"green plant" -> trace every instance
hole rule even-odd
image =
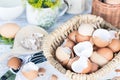
[[[51,8],[59,5],[60,1],[61,0],[28,0],[29,5],[30,4],[35,8]]]

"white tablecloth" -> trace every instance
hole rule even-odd
[[[59,79],[57,80],[67,80],[67,78],[62,74],[56,70],[53,66],[48,63],[50,62],[46,62],[42,63],[37,66],[42,67],[43,67],[47,69],[47,73],[45,74],[46,75],[38,79],[41,80],[48,80],[50,76],[50,75],[55,74],[57,75]],[[76,15],[69,14],[65,14],[65,15],[61,17],[57,20],[55,24],[48,29],[46,30],[49,34],[51,32],[58,27],[60,27],[58,26],[64,23],[64,22],[68,20],[72,17]],[[24,13],[16,19],[12,21],[4,21],[0,20],[0,25],[6,23],[10,22],[14,22],[21,26],[22,27],[23,27],[29,24],[26,19],[26,15],[24,10]],[[120,77],[120,74],[118,73],[113,72],[115,71],[110,72],[112,73],[106,74],[106,76],[104,76],[99,80],[104,80],[109,79],[114,77],[112,76],[118,76],[119,75]],[[0,78],[2,75],[1,74],[5,73],[6,72],[8,68],[3,68],[2,72],[1,70],[0,73]],[[21,73],[18,73],[16,79],[17,80],[21,80],[19,77],[21,76],[19,74]],[[87,11],[82,14],[90,13],[90,11]]]

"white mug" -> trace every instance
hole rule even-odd
[[[86,8],[86,2],[88,1],[84,0],[64,0],[68,5],[69,9],[68,7],[67,13],[74,14],[79,14],[84,12]]]
[[[64,8],[60,11],[60,10],[59,6],[57,6],[54,8],[39,8],[41,9],[37,8],[33,8],[27,1],[26,10],[27,21],[31,24],[38,25],[44,28],[49,28],[49,27],[53,25],[51,24],[54,24],[56,20],[59,16],[61,16],[66,12],[68,8],[66,4],[63,4]]]
[[[24,8],[25,8],[23,3],[22,0],[0,0],[0,20],[12,20],[16,18],[22,14],[24,10]]]

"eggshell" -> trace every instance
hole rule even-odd
[[[111,49],[107,48],[101,48],[97,50],[97,53],[101,56],[107,59],[107,60],[111,60],[113,57],[113,53]]]
[[[92,67],[91,72],[94,72],[98,70],[99,67],[100,66],[95,63],[92,63]]]
[[[91,37],[92,36],[84,36],[80,34],[77,32],[76,37],[76,42],[79,43],[77,42],[89,41]]]
[[[120,49],[120,40],[118,39],[113,39],[112,42],[107,46],[114,52],[118,52]]]
[[[76,43],[76,37],[77,31],[75,31],[71,32],[68,36],[68,38],[72,41]]]
[[[117,37],[117,31],[113,30],[110,30],[109,32],[111,36],[112,39],[116,39]]]
[[[69,60],[72,56],[72,54],[73,54],[71,49],[67,47],[63,47],[61,46],[57,48],[56,53],[57,54],[55,54],[57,59],[58,59],[59,62],[63,63],[63,65],[67,64]]]
[[[30,62],[28,63],[23,66],[21,71],[24,76],[25,77],[29,80],[33,80],[38,77],[38,72],[39,74],[38,69],[38,68],[34,63]]]
[[[100,55],[95,51],[94,51],[90,58],[91,61],[99,65],[100,66],[102,66],[108,63],[108,60],[102,56]]]
[[[77,73],[89,73],[90,72],[92,68],[92,64],[89,59],[83,56],[81,56],[78,60],[73,62],[71,66],[72,70]]]
[[[67,69],[72,70],[71,67],[72,63],[80,58],[81,57],[76,56],[76,57],[70,59],[66,66]]]
[[[40,76],[43,76],[45,74],[46,70],[47,69],[41,68],[40,67],[38,71]]]
[[[65,67],[68,63],[69,61],[70,60],[65,60],[59,63],[61,64],[61,65]]]
[[[86,41],[82,42],[81,42],[74,46],[73,49],[76,55],[80,57],[80,56],[84,56],[89,57],[92,55],[93,51],[93,45],[90,43],[92,42]]]
[[[110,32],[104,29],[98,29],[96,30],[95,30],[92,36],[92,39],[95,45],[99,47],[104,47],[109,46],[107,45],[111,42],[112,38],[110,33],[108,33]]]
[[[62,45],[64,47],[70,47],[68,48],[73,49],[73,47],[75,44],[75,43],[67,38],[68,39],[65,39]]]
[[[16,57],[13,57],[9,59],[7,65],[9,65],[7,66],[16,70],[20,68],[22,64],[21,60],[20,59]]]
[[[78,29],[78,33],[84,36],[92,36],[93,30],[94,32],[94,28],[93,24],[88,24],[84,23],[83,25],[82,23]]]
[[[51,80],[58,80],[58,77],[57,76],[53,74],[50,79]]]
[[[38,77],[38,71],[34,70],[32,70],[28,72],[22,72],[23,75],[29,80],[33,80]]]

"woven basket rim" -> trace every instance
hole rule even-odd
[[[44,54],[48,60],[54,67],[58,69],[58,71],[59,71],[64,74],[71,80],[73,79],[74,80],[95,80],[101,77],[104,77],[102,76],[114,69],[118,66],[119,63],[120,65],[120,52],[107,64],[103,67],[94,73],[86,74],[79,74],[72,72],[69,70],[67,70],[64,68],[63,67],[57,60],[55,60],[52,54],[51,49],[52,49],[51,47],[52,41],[54,41],[53,39],[56,39],[57,36],[58,38],[58,35],[62,35],[59,33],[64,32],[64,35],[66,35],[65,31],[69,29],[67,28],[71,28],[69,27],[74,25],[72,25],[72,22],[75,23],[78,21],[76,20],[81,20],[81,17],[86,19],[91,18],[89,19],[94,19],[94,18],[99,22],[102,24],[102,23],[107,25],[109,28],[113,28],[113,26],[101,18],[101,17],[93,15],[89,14],[91,15],[80,15],[76,16],[69,20],[59,27],[53,31],[53,32],[48,35],[47,36],[45,40],[44,39],[43,48]],[[60,39],[57,38],[56,43],[55,41],[54,43],[55,44],[59,44],[57,43]],[[118,29],[114,27],[114,29],[118,30]],[[48,42],[48,40],[51,40],[51,42]],[[59,31],[61,30],[63,29],[63,31]],[[53,52],[55,51],[54,49]],[[68,24],[70,25],[67,25]]]
[[[116,7],[120,7],[120,4],[108,4],[100,1],[100,0],[95,0],[100,5],[105,6],[105,7],[116,8]],[[94,1],[94,0],[93,0]]]

